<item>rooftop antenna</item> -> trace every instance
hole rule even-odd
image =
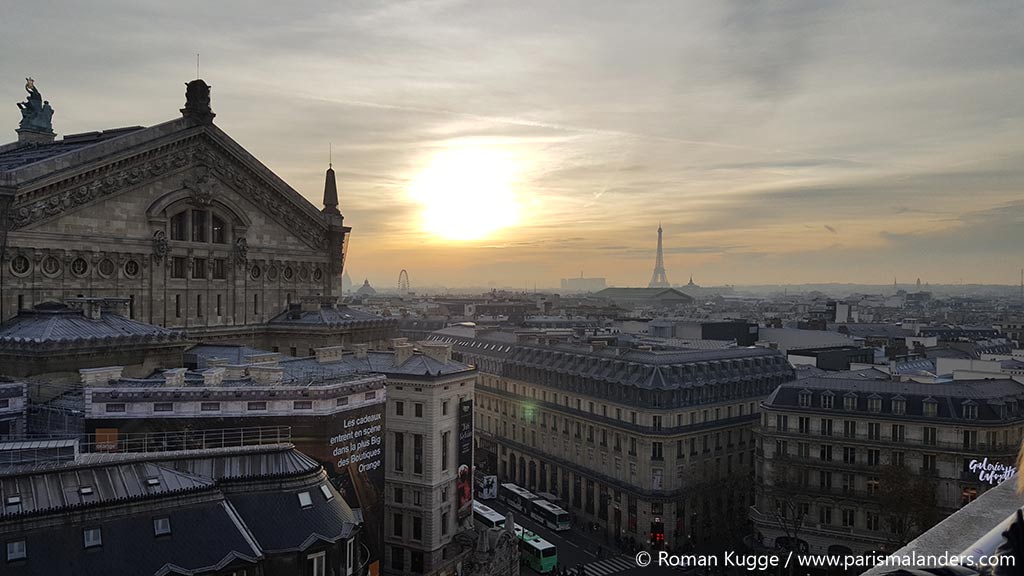
[[[333,168],[333,143],[329,141],[329,168]]]
[[[196,69],[197,67],[196,77],[197,79],[201,77],[200,74],[200,53],[201,52],[197,51],[196,58]]]

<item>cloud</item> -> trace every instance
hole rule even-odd
[[[345,221],[355,229],[348,265],[388,286],[404,266],[422,283],[517,285],[525,275],[551,285],[583,268],[616,284],[643,284],[650,276],[658,221],[663,222],[668,271],[692,270],[702,284],[890,279],[895,268],[918,267],[935,282],[973,273],[979,280],[1000,280],[1019,233],[1019,199],[1024,177],[1024,75],[1016,56],[1024,52],[1024,5],[1006,0],[987,3],[917,0],[856,8],[803,0],[764,3],[657,0],[641,3],[589,0],[484,3],[455,0],[246,2],[139,3],[116,0],[76,3],[41,0],[11,5],[0,42],[0,102],[24,98],[18,79],[31,74],[55,109],[54,126],[62,134],[161,122],[178,116],[185,82],[195,74],[195,52],[202,51],[202,74],[212,85],[217,124],[314,203],[320,203],[328,144],[332,142]],[[408,200],[407,186],[438,151],[452,147],[489,148],[510,154],[519,165],[516,193],[524,208],[521,225],[476,243],[442,244],[421,231],[419,207]],[[9,107],[8,126],[16,126],[16,108]]]

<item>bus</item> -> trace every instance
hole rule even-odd
[[[512,483],[504,483],[499,486],[498,498],[519,511],[525,513],[529,514],[529,502],[538,498],[537,496],[527,490]]]
[[[519,542],[521,562],[527,565],[535,571],[542,574],[550,573],[557,565],[557,551],[554,545],[516,523],[514,529]]]
[[[473,505],[473,515],[475,520],[483,525],[487,528],[504,527],[506,518],[491,508],[481,503],[474,500]]]
[[[530,516],[542,524],[556,531],[564,531],[570,529],[570,515],[567,511],[552,503],[546,500],[538,499],[530,501]]]

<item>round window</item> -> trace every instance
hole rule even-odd
[[[267,272],[268,279],[272,281],[276,281],[278,277],[278,269],[275,267],[270,267]]]
[[[251,278],[255,280],[255,279],[259,279],[262,273],[261,269],[258,265],[254,265],[251,269],[250,274]]]
[[[16,275],[21,276],[26,275],[29,271],[31,267],[31,263],[27,257],[23,255],[17,255],[12,259],[10,267],[12,272]]]
[[[78,276],[84,276],[88,271],[88,264],[85,259],[79,257],[72,261],[71,265],[71,269],[72,273]]]
[[[299,269],[299,279],[304,282],[309,280],[309,272],[307,268],[304,267]]]
[[[293,277],[293,271],[291,267],[285,267],[282,273],[285,280],[291,280]]]
[[[61,264],[59,260],[52,256],[50,256],[42,261],[42,269],[45,275],[55,276],[61,273]]]
[[[98,270],[100,274],[104,277],[108,277],[112,275],[115,270],[115,266],[112,260],[108,259],[103,259],[98,266]]]
[[[322,270],[318,268],[314,270],[313,275],[313,280],[318,281],[322,280],[323,275]]]
[[[139,272],[139,263],[135,260],[130,260],[125,263],[124,268],[124,272],[127,277],[132,278],[136,277]]]

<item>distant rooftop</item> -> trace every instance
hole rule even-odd
[[[80,299],[69,299],[67,304],[52,302],[41,304],[32,309],[20,310],[16,316],[0,325],[0,350],[5,348],[39,350],[40,345],[59,347],[78,344],[87,344],[92,347],[112,345],[151,343],[179,343],[185,340],[183,333],[127,318],[117,308],[120,299],[84,298]]]
[[[25,144],[19,145],[7,145],[0,147],[0,172],[8,171],[65,154],[91,146],[97,143],[144,129],[141,125],[95,132],[91,132],[67,135],[63,139],[48,143]]]

